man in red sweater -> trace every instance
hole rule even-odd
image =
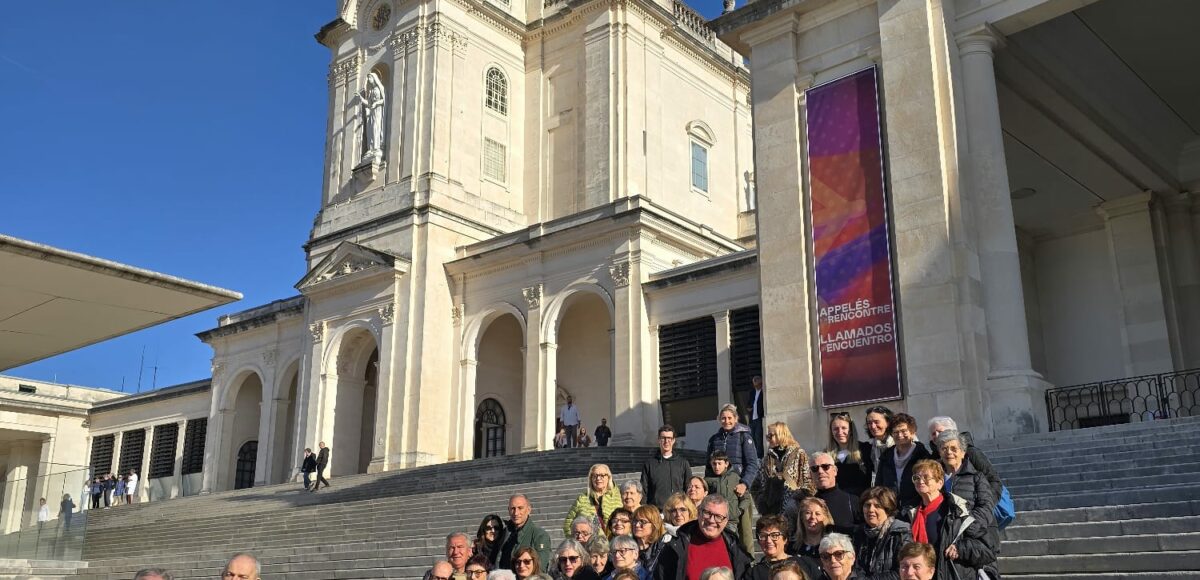
[[[685,524],[679,528],[677,535],[662,551],[655,573],[656,580],[698,580],[704,570],[715,567],[724,567],[732,569],[734,578],[741,578],[752,563],[752,558],[741,545],[736,534],[726,529],[729,522],[729,505],[724,497],[714,494],[704,498],[700,504],[696,521]]]

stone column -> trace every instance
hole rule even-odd
[[[396,368],[394,364],[395,342],[395,307],[392,302],[378,308],[376,312],[379,319],[379,364],[376,375],[376,403],[374,407],[375,417],[363,417],[364,421],[374,421],[371,459],[367,469],[368,473],[376,473],[390,469],[399,460],[399,456],[393,448],[392,439],[389,435],[389,427],[392,423],[394,404],[394,377]]]
[[[26,440],[9,442],[8,466],[5,474],[4,494],[2,506],[0,510],[0,531],[7,533],[18,531],[22,526],[24,515],[30,508],[27,501],[27,496],[30,489],[29,478],[35,473],[35,469],[31,469],[31,463],[30,456],[36,442]]]
[[[154,428],[151,426],[145,428],[144,445],[143,444],[142,456],[139,462],[137,488],[134,501],[139,502],[150,500],[149,491],[149,467],[153,451],[154,439]]]
[[[1189,193],[1161,197],[1165,206],[1168,229],[1171,278],[1175,289],[1176,309],[1182,353],[1181,368],[1200,368],[1200,336],[1196,336],[1193,331],[1200,328],[1200,252],[1198,252],[1192,213],[1193,202],[1200,197]]]
[[[731,363],[730,336],[730,312],[726,310],[712,315],[715,321],[716,335],[717,383],[718,407],[734,402],[732,390]]]
[[[186,432],[187,420],[181,420],[176,423],[177,435],[172,472],[175,485],[171,486],[169,493],[171,498],[178,497],[185,496],[184,476],[182,472],[183,466],[184,447],[186,436]]]
[[[961,61],[969,153],[969,163],[983,292],[983,307],[987,328],[988,364],[985,396],[994,436],[1036,432],[1045,424],[1044,393],[1047,384],[1032,367],[1018,247],[1007,170],[993,61],[994,49],[1003,46],[1003,38],[988,26],[958,38]]]
[[[543,340],[541,331],[543,311],[542,306],[542,285],[538,284],[521,290],[527,304],[525,349],[525,383],[523,401],[524,434],[521,445],[521,452],[551,449],[554,434],[555,416],[556,344]]]
[[[1124,357],[1125,375],[1130,376],[1167,372],[1174,369],[1171,351],[1165,302],[1150,212],[1153,196],[1149,191],[1107,201],[1098,207],[1097,211],[1105,221],[1105,230],[1108,240],[1115,289],[1121,302],[1121,308],[1116,314],[1120,323]]]
[[[459,361],[459,377],[462,395],[462,403],[459,424],[459,440],[455,450],[455,455],[458,460],[473,459],[474,444],[474,424],[477,374],[478,364],[477,360],[465,358]],[[506,449],[520,449],[521,443],[518,436],[515,441],[506,441]],[[506,431],[506,440],[510,437],[510,431]],[[523,347],[520,352],[526,353],[527,349]]]

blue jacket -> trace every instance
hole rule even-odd
[[[750,428],[744,424],[738,423],[729,431],[719,430],[709,439],[707,453],[710,457],[715,450],[723,450],[728,456],[731,468],[739,474],[742,482],[749,488],[754,482],[760,469],[760,464]],[[706,473],[712,477],[711,468],[707,468]]]

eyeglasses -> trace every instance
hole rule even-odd
[[[778,541],[782,539],[784,535],[780,532],[776,531],[772,532],[761,533],[756,536],[760,542],[773,541]]]
[[[619,524],[623,525],[627,525],[631,523],[631,519],[620,517],[618,518],[614,518],[611,523],[614,525]]]
[[[618,548],[613,551],[617,554],[625,554],[629,552],[635,552],[639,551],[635,548]]]
[[[823,471],[828,471],[834,467],[834,464],[815,464],[810,467],[810,472],[817,473]]]
[[[598,473],[596,474],[592,474],[591,476],[592,478],[601,479],[609,478],[611,476],[608,474],[602,473]]]
[[[874,406],[866,410],[866,414],[881,414],[886,416],[890,416],[892,414],[891,410],[886,407],[880,406]]]
[[[485,531],[499,531],[501,527],[493,525],[487,525],[489,526],[485,526]]]
[[[831,414],[831,418],[836,419],[850,419],[850,412],[837,412]]]
[[[726,522],[729,518],[725,515],[716,514],[706,509],[703,509],[698,512],[701,518],[710,520],[718,524]]]
[[[575,555],[573,556],[560,556],[558,559],[560,563],[572,563],[572,564],[580,562],[580,556]]]
[[[647,526],[652,525],[650,521],[646,519],[638,519],[633,522],[634,525],[639,526]]]
[[[483,569],[467,569],[466,574],[470,577],[481,577],[487,575],[487,571]]]
[[[513,562],[517,565],[527,566],[533,564],[533,560],[530,558],[520,558],[522,559],[517,559]]]
[[[911,479],[912,479],[913,483],[918,483],[927,482],[932,483],[937,481],[937,478],[933,476],[921,475],[913,475]]]
[[[823,561],[829,562],[837,560],[838,561],[843,560],[849,552],[842,550],[830,552],[820,554],[820,559]]]
[[[677,507],[673,508],[667,510],[667,513],[672,514],[686,514],[690,511],[685,507]]]

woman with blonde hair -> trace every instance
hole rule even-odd
[[[697,516],[697,507],[684,493],[675,493],[669,497],[664,506],[664,528],[666,532],[663,537],[664,544],[676,537],[678,528],[688,522],[696,520]]]
[[[830,433],[828,446],[826,451],[832,455],[837,467],[837,487],[856,498],[871,485],[870,467],[867,462],[871,456],[871,444],[858,441],[858,431],[849,412],[839,412],[831,415],[829,426]]]
[[[814,497],[809,497],[801,500],[798,506],[798,515],[796,531],[792,544],[787,548],[787,552],[808,558],[813,562],[819,565],[819,548],[821,540],[832,529],[834,522],[827,505],[824,500]]]
[[[572,537],[572,524],[578,516],[585,516],[594,522],[593,526],[594,530],[601,530],[605,528],[605,523],[612,512],[621,507],[622,503],[621,495],[612,483],[612,474],[610,468],[604,464],[593,464],[589,470],[588,479],[588,490],[578,496],[575,502],[567,512],[563,527],[565,537]]]
[[[786,424],[781,421],[768,425],[766,436],[768,446],[764,453],[762,467],[751,489],[757,511],[763,515],[782,515],[790,521],[794,520],[798,500],[815,494],[807,453],[798,444]]]

